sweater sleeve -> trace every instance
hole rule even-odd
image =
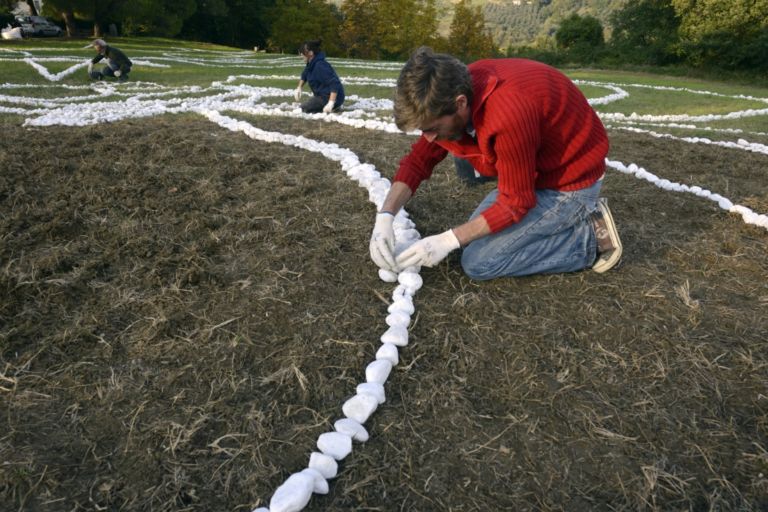
[[[498,172],[498,194],[495,202],[482,213],[492,232],[497,232],[521,220],[536,203],[535,187],[537,170],[536,166],[538,149],[540,145],[540,118],[538,110],[532,101],[517,95],[504,95],[501,100],[487,106],[491,112],[504,112],[504,116],[495,116],[491,126],[492,140],[492,151],[496,157],[496,168]]]
[[[416,143],[412,145],[410,153],[405,156],[400,162],[399,168],[394,178],[394,181],[400,181],[408,185],[412,192],[415,192],[421,182],[429,178],[435,166],[445,158],[447,154],[447,150],[435,143],[431,143],[422,136],[420,136]]]

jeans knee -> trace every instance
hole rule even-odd
[[[464,249],[461,258],[461,265],[464,272],[467,276],[474,280],[490,280],[497,276],[488,271],[487,262],[477,257],[477,254],[468,247]]]

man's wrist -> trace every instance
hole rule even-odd
[[[394,217],[395,215],[395,213],[391,211],[387,210],[381,210],[376,213],[381,214],[386,214],[390,215]]]
[[[462,245],[461,242],[453,229],[450,229],[445,232],[445,236],[446,235],[448,240],[450,240],[455,249],[461,248]]]

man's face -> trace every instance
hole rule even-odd
[[[453,114],[448,114],[426,122],[420,127],[422,134],[429,142],[450,140],[455,141],[460,140],[464,134],[470,118],[470,110],[468,105],[466,96],[460,95],[457,99],[457,111]]]
[[[99,45],[94,45],[94,49],[95,49],[97,53],[103,53],[104,49],[104,47]]]

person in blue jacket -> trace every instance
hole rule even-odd
[[[334,69],[325,59],[325,53],[320,49],[321,39],[303,42],[300,47],[299,52],[306,64],[295,92],[295,100],[300,103],[303,84],[308,82],[314,96],[301,104],[302,111],[306,113],[329,113],[340,110],[345,98],[344,89],[338,76]]]

